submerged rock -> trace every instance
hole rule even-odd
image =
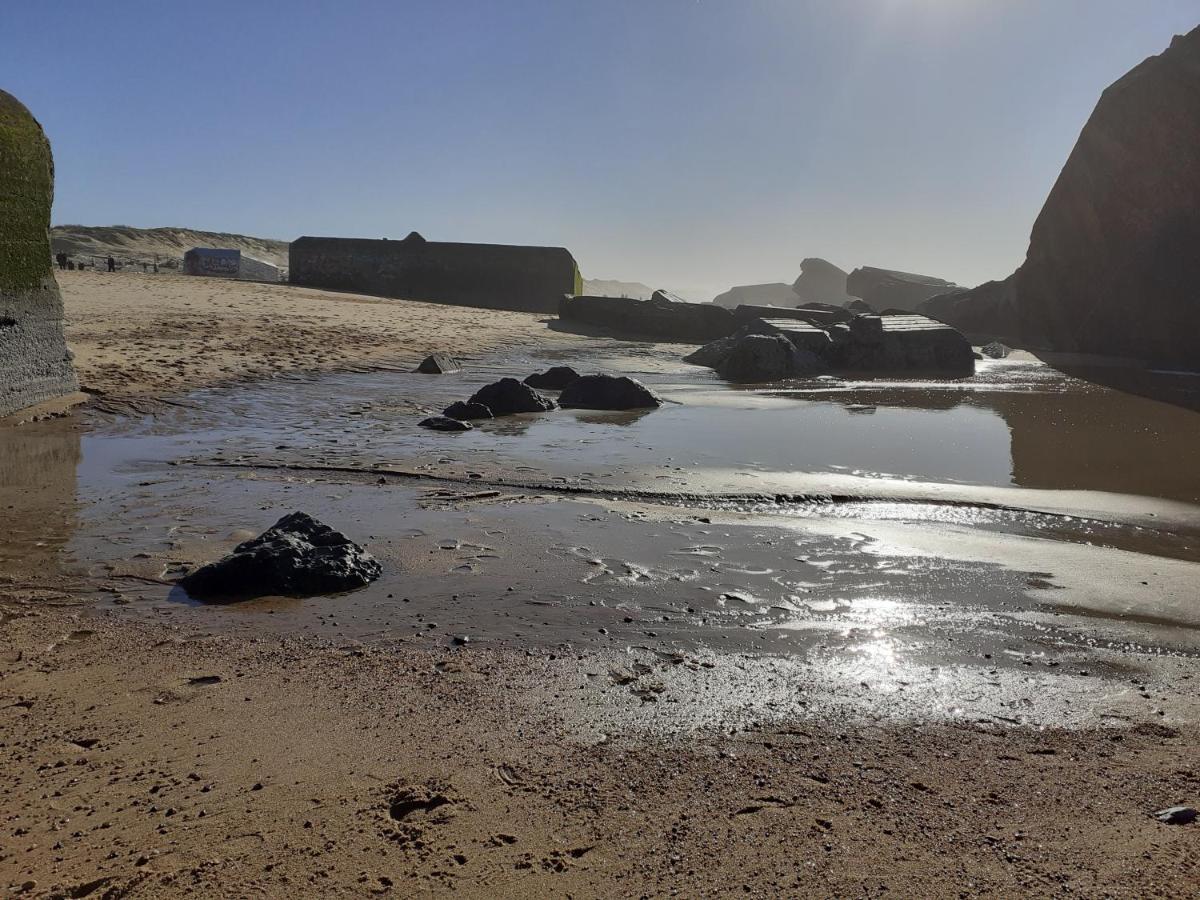
[[[485,405],[495,417],[519,413],[542,412],[554,409],[557,405],[555,401],[543,395],[528,385],[511,378],[504,378],[482,388],[471,397],[469,403]]]
[[[349,538],[302,512],[296,512],[282,518],[260,536],[238,545],[230,555],[200,568],[181,579],[178,584],[192,596],[203,599],[236,600],[271,595],[294,596],[298,597],[343,592],[364,586],[380,576],[382,569],[377,560]]]
[[[452,419],[463,421],[493,418],[492,410],[483,403],[456,401],[443,411],[443,416]]]
[[[663,404],[662,399],[640,382],[627,376],[598,375],[580,376],[564,389],[560,397],[560,405],[565,408],[574,408],[612,410],[622,410],[659,407]]]
[[[424,374],[443,374],[460,371],[463,367],[458,360],[444,353],[435,353],[426,357],[417,367],[416,372]]]
[[[418,423],[420,427],[438,431],[453,432],[472,430],[474,427],[467,422],[451,417],[445,416],[434,416],[425,419]]]
[[[524,383],[536,389],[557,390],[562,390],[575,380],[580,377],[579,372],[568,366],[554,366],[544,372],[533,374],[524,379]]]

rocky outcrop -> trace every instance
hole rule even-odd
[[[915,311],[926,299],[944,293],[958,287],[952,282],[930,276],[892,270],[881,269],[867,266],[855,269],[847,278],[846,289],[850,294],[864,301],[875,310],[897,308],[907,311]]]
[[[553,390],[562,390],[574,381],[580,377],[579,372],[568,366],[552,366],[544,372],[532,374],[524,379],[524,383],[536,389]]]
[[[851,299],[847,291],[847,273],[826,260],[818,258],[805,258],[801,264],[801,273],[792,286],[793,291],[797,297],[797,305],[807,305],[813,303],[843,305]]]
[[[712,300],[713,304],[729,309],[744,305],[794,307],[799,303],[799,299],[790,285],[781,283],[760,284],[736,286],[718,295]]]
[[[805,306],[793,308],[741,305],[734,310],[734,316],[739,323],[745,323],[757,319],[790,318],[826,324],[849,321],[855,313],[846,308],[822,303],[811,303]]]
[[[25,407],[79,390],[63,332],[63,304],[51,265],[49,222],[53,191],[53,165],[49,143],[38,122],[18,100],[0,89],[0,417]]]
[[[1141,63],[1103,92],[1034,224],[1025,261],[1012,277],[926,306],[926,311],[960,328],[1036,348],[1138,358],[1156,365],[1195,369],[1200,363],[1196,337],[1200,332],[1200,30],[1176,37],[1166,51]]]
[[[485,407],[495,416],[502,416],[511,414],[544,412],[557,408],[555,401],[543,395],[531,387],[513,378],[504,378],[477,391],[469,400],[469,404],[479,404]]]
[[[361,587],[378,578],[382,570],[378,561],[349,538],[302,512],[296,512],[282,518],[260,536],[237,546],[231,554],[214,563],[201,567],[180,580],[179,585],[193,597],[210,600],[236,600],[264,596],[307,596],[342,592]]]
[[[560,395],[559,402],[562,407],[601,410],[621,410],[654,408],[662,405],[663,400],[641,382],[628,377],[597,374],[579,377],[570,383]]]
[[[729,310],[707,303],[692,303],[672,301],[659,296],[663,292],[657,292],[650,301],[622,298],[583,296],[565,297],[559,306],[559,318],[567,321],[606,328],[616,332],[659,340],[702,343],[733,333],[738,326]]]

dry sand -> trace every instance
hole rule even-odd
[[[745,664],[736,654],[681,654],[657,661],[658,687],[631,697],[620,657],[598,650],[378,647],[338,641],[218,634],[196,625],[134,621],[80,597],[79,584],[32,557],[0,574],[0,894],[61,897],[532,896],[1193,896],[1200,876],[1200,827],[1159,825],[1149,813],[1200,796],[1196,725],[1145,721],[1131,727],[1070,730],[854,722],[811,716],[696,731],[670,723],[728,668]],[[196,387],[289,370],[410,364],[431,349],[514,349],[531,340],[572,342],[529,316],[200,279],[65,273],[68,331],[84,385],[118,404],[148,404]],[[617,694],[628,708],[664,713],[582,722],[578,711]]]
[[[296,371],[321,371],[394,366],[410,368],[433,350],[460,350],[474,355],[528,342],[532,333],[568,342],[572,336],[545,331],[541,315],[384,299],[296,287],[183,276],[60,271],[58,275],[66,310],[66,329],[84,390],[109,398],[126,400],[162,398],[196,388]]]

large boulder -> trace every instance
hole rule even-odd
[[[39,123],[18,100],[0,89],[0,417],[32,405],[79,390],[64,336],[62,299],[52,270],[49,228],[53,188],[53,164],[49,143]]]
[[[850,322],[845,331],[830,335],[835,344],[836,362],[841,369],[864,372],[918,372],[959,377],[973,375],[975,359],[971,345],[961,333],[946,324],[919,315],[896,315],[882,316],[860,315]]]
[[[792,286],[793,291],[797,297],[797,305],[809,305],[815,303],[843,306],[851,299],[847,291],[847,272],[821,258],[805,258],[801,264],[801,273]]]
[[[872,267],[859,267],[847,277],[846,289],[850,294],[863,300],[873,309],[899,308],[906,311],[915,311],[925,300],[958,287],[952,282],[930,276]]]
[[[797,349],[787,338],[781,335],[748,334],[737,338],[729,352],[716,366],[718,372],[725,380],[747,383],[763,383],[811,374],[824,370],[824,364],[813,355]]]
[[[574,408],[608,410],[622,410],[659,407],[663,404],[662,399],[640,382],[628,377],[597,374],[579,377],[570,383],[560,395],[559,402],[563,408]]]
[[[296,512],[282,518],[260,536],[237,546],[232,553],[216,562],[202,567],[181,579],[178,584],[193,597],[212,600],[237,600],[269,595],[306,596],[343,592],[364,586],[378,578],[382,570],[378,561],[349,538],[302,512]]]
[[[1142,62],[1106,89],[1080,135],[1033,226],[1026,259],[1010,279],[929,303],[923,310],[967,331],[1041,349],[1138,358],[1154,365],[1195,369],[1198,360],[1197,341],[1200,327],[1200,27],[1175,38],[1167,50]]]
[[[562,390],[580,376],[578,372],[569,366],[552,366],[544,372],[532,374],[524,379],[524,383],[536,389],[545,390]]]
[[[735,319],[740,323],[748,322],[757,319],[793,318],[822,325],[832,324],[836,322],[847,322],[853,318],[854,313],[844,307],[821,303],[811,303],[801,307],[790,308],[774,306],[739,305],[734,311]]]
[[[560,305],[559,315],[561,319],[607,328],[617,332],[660,340],[703,343],[731,334],[737,330],[737,324],[730,310],[707,303],[702,304],[672,301],[663,296],[663,292],[656,292],[652,299],[645,301],[627,298],[583,296],[565,297]]]
[[[489,409],[494,417],[520,413],[544,412],[557,408],[555,401],[543,395],[528,385],[513,378],[505,378],[479,389],[468,401],[473,404],[481,404]]]

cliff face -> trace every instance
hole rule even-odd
[[[930,314],[970,331],[984,325],[998,336],[1009,336],[1035,347],[1139,358],[1157,365],[1200,367],[1200,30],[1175,39],[1166,51],[1143,62],[1104,91],[1033,226],[1026,260],[1011,279],[1011,294],[999,301],[990,285],[953,299],[938,298],[925,308]]]
[[[0,89],[0,417],[17,410],[77,390],[77,384],[64,338],[62,301],[52,269],[48,231],[53,188],[53,166],[49,144],[38,122],[18,100]]]

